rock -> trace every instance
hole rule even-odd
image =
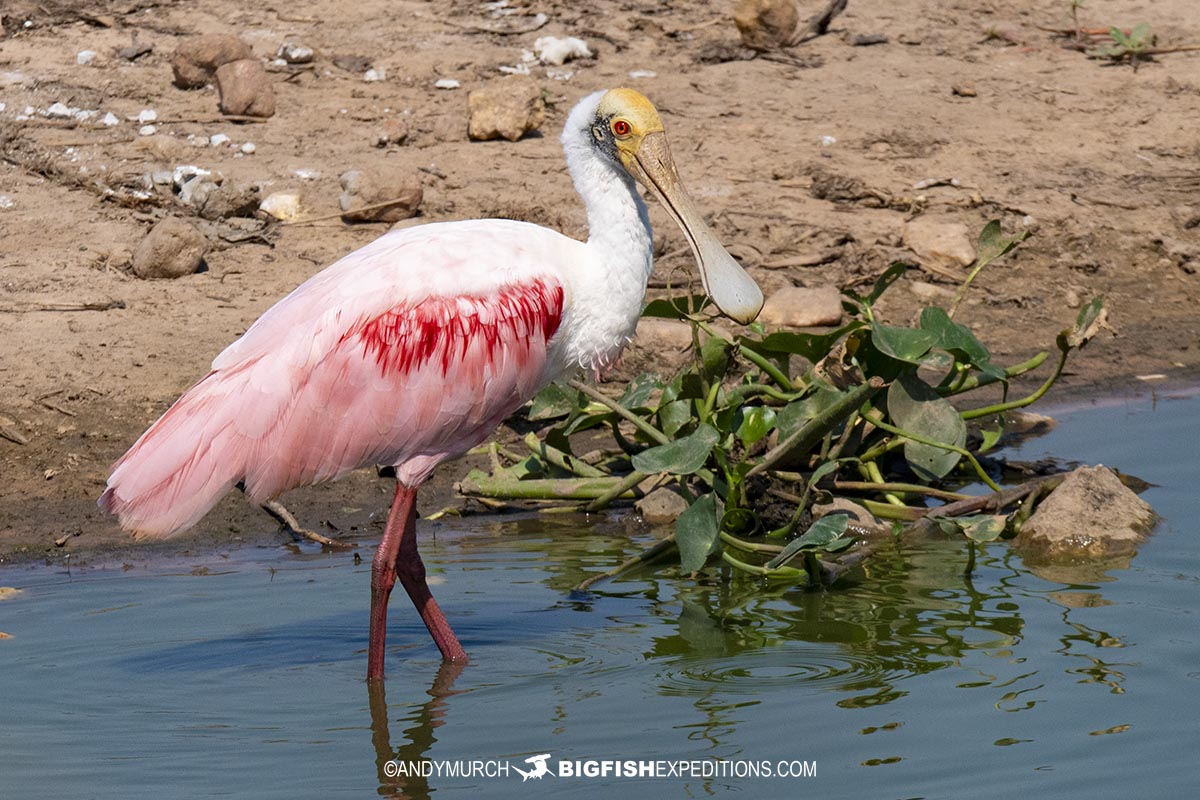
[[[228,34],[207,34],[185,40],[179,45],[172,57],[173,82],[178,87],[184,89],[200,88],[212,82],[218,68],[227,63],[252,58],[252,50],[248,44],[236,36]]]
[[[940,285],[918,280],[912,280],[905,283],[909,290],[919,299],[926,304],[937,305],[951,302],[956,294],[955,290]]]
[[[968,98],[972,98],[977,96],[977,90],[973,81],[964,81],[952,85],[951,90],[953,95]]]
[[[593,54],[584,41],[576,37],[566,37],[544,36],[535,40],[534,47],[534,53],[543,64],[559,66],[568,61],[580,58],[592,58]]]
[[[76,55],[76,64],[82,66],[90,66],[95,64],[98,54],[92,50],[81,50]]]
[[[208,248],[208,240],[189,223],[176,217],[168,217],[160,221],[138,245],[133,255],[133,271],[138,277],[146,279],[175,278],[194,273],[201,267],[204,255]]]
[[[259,206],[259,210],[278,220],[285,221],[292,221],[302,218],[301,194],[297,191],[283,191],[273,193],[265,198]]]
[[[1130,555],[1145,538],[1157,519],[1155,512],[1106,467],[1101,465],[1094,467],[1080,467],[1068,475],[1025,523],[1017,539],[1017,545],[1028,554],[1043,560],[1108,557]]]
[[[544,121],[545,107],[541,89],[532,79],[519,76],[503,79],[486,88],[473,91],[468,96],[469,117],[468,134],[470,139],[478,141],[502,138],[512,141],[518,140],[526,133],[537,129]]]
[[[380,168],[373,171],[354,170],[341,174],[340,181],[343,191],[340,197],[340,206],[343,212],[342,219],[347,222],[394,222],[416,216],[423,198],[423,191],[419,177],[413,172],[396,168]],[[367,210],[359,210],[386,202],[386,206]]]
[[[304,64],[312,62],[314,58],[314,53],[313,49],[305,46],[287,42],[281,44],[277,51],[276,56],[291,64]]]
[[[407,138],[409,131],[408,123],[402,118],[398,117],[391,117],[386,119],[374,139],[374,147],[384,147],[402,144]]]
[[[242,59],[224,64],[216,70],[216,80],[220,98],[219,104],[222,114],[260,117],[272,117],[275,112],[275,98],[272,83],[261,62],[256,59]]]
[[[190,196],[190,203],[201,217],[208,220],[215,220],[233,217],[252,217],[260,206],[259,189],[255,186],[239,184],[229,181],[218,184],[204,180],[195,182],[188,182],[188,186],[197,183]]]
[[[635,508],[647,523],[656,525],[673,523],[689,506],[687,500],[680,495],[676,489],[665,487],[661,487],[652,491],[646,496],[635,502]]]
[[[823,286],[816,288],[794,287],[785,287],[773,293],[766,301],[758,319],[762,324],[797,328],[824,326],[836,326],[841,323],[843,314],[840,294],[835,286]]]
[[[755,50],[764,51],[774,50],[789,45],[792,36],[796,33],[800,20],[795,0],[739,0],[734,11],[734,20],[745,46]]]
[[[975,248],[966,225],[960,222],[922,216],[909,221],[905,226],[903,240],[905,245],[916,254],[917,258],[932,266],[950,267],[966,267],[975,261]]]

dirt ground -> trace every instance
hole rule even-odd
[[[740,47],[730,2],[521,2],[332,2],[242,3],[229,0],[7,0],[0,9],[0,425],[14,437],[0,438],[0,563],[66,556],[137,559],[161,552],[280,541],[274,523],[236,497],[228,498],[194,530],[164,544],[136,545],[94,506],[111,462],[264,310],[318,269],[385,232],[386,225],[325,222],[267,229],[247,218],[200,223],[213,244],[204,272],[175,280],[143,281],[129,273],[129,254],[157,219],[192,213],[169,199],[131,200],[144,175],[189,164],[219,171],[227,181],[303,192],[306,217],[337,212],[339,173],[384,162],[418,170],[426,192],[420,221],[500,216],[531,220],[582,238],[585,219],[565,172],[557,138],[564,117],[576,99],[599,88],[629,84],[650,96],[662,112],[685,181],[725,242],[769,293],[784,286],[867,282],[894,260],[914,258],[904,243],[905,224],[918,216],[961,222],[974,232],[995,217],[1008,232],[1034,231],[1015,256],[983,274],[962,317],[1004,361],[1016,362],[1047,346],[1091,295],[1106,294],[1117,336],[1098,340],[1073,360],[1070,376],[1052,394],[1126,390],[1151,373],[1176,383],[1194,380],[1200,365],[1200,275],[1200,51],[1160,55],[1136,69],[1091,60],[1045,29],[1069,25],[1069,0],[900,0],[851,3],[827,34],[791,50],[787,59],[754,58]],[[238,33],[269,61],[284,41],[315,49],[312,68],[272,68],[278,113],[258,125],[222,120],[213,87],[185,92],[171,85],[170,55],[188,35]],[[467,92],[496,81],[543,35],[580,36],[596,57],[530,70],[550,103],[541,132],[514,143],[467,141]],[[365,472],[337,484],[292,492],[285,499],[301,519],[347,536],[375,534],[390,497],[386,484]],[[1088,27],[1150,25],[1162,46],[1200,43],[1195,0],[1088,0],[1081,17]],[[892,290],[886,314],[903,321],[953,283],[930,268]],[[678,232],[653,203],[650,215],[662,239],[654,286],[693,269]],[[421,502],[424,511],[446,504],[461,466],[449,465]],[[342,55],[364,55],[386,78],[372,83],[332,63]],[[56,102],[99,113],[87,121],[49,119],[43,112]],[[378,134],[393,117],[408,124],[405,142],[376,148]],[[655,342],[641,341],[627,359],[628,371],[656,359]],[[536,32],[496,34],[498,27],[528,27],[538,11],[549,18]],[[139,135],[138,113],[156,111],[155,134]],[[132,61],[116,54],[133,41],[154,48]],[[886,43],[855,47],[853,36],[883,33]],[[208,137],[224,133],[231,144],[207,147]],[[459,89],[434,88],[440,78],[460,81]],[[97,54],[91,64],[76,63],[85,49]],[[930,179],[958,182],[917,189]]]

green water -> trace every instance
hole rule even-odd
[[[965,578],[966,544],[950,540],[895,547],[874,558],[863,578],[831,592],[763,588],[745,578],[679,582],[667,567],[574,595],[569,587],[640,549],[648,539],[628,536],[621,523],[557,516],[421,523],[422,547],[437,597],[474,660],[460,675],[440,668],[437,653],[401,593],[393,604],[386,696],[370,695],[364,680],[370,543],[359,566],[350,554],[248,548],[167,566],[67,571],[42,567],[0,571],[0,584],[25,590],[0,606],[0,691],[0,798],[236,798],[616,796],[706,797],[733,791],[749,797],[889,798],[1191,796],[1200,773],[1195,760],[1200,702],[1200,628],[1196,621],[1200,569],[1195,458],[1200,399],[1129,400],[1060,413],[1061,427],[1017,453],[1115,464],[1159,485],[1143,495],[1167,518],[1127,569],[1036,575],[1003,543],[983,549],[971,578]],[[397,765],[479,761],[492,771],[547,753],[552,774],[563,760],[663,762],[722,760],[816,773],[807,777],[547,777],[524,782],[514,769],[499,777],[393,776]]]

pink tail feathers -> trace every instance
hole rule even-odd
[[[224,394],[221,377],[212,373],[194,386],[139,438],[126,454],[114,464],[105,491],[97,502],[101,508],[118,516],[123,527],[139,536],[164,538],[193,525],[242,479],[244,468],[244,437],[239,436],[236,429],[235,409],[220,401]]]

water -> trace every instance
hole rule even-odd
[[[1159,485],[1143,494],[1167,519],[1126,569],[1035,574],[1003,543],[986,547],[971,578],[963,578],[967,545],[950,541],[893,548],[874,558],[864,579],[833,592],[762,588],[749,580],[676,581],[669,570],[645,571],[582,596],[569,588],[641,548],[615,525],[555,516],[483,522],[422,523],[423,550],[439,600],[475,661],[460,674],[444,667],[402,593],[393,602],[386,696],[368,693],[365,672],[369,556],[356,566],[351,555],[252,548],[174,565],[74,572],[27,569],[0,571],[0,585],[25,589],[0,607],[0,684],[0,796],[7,798],[315,797],[612,796],[704,797],[733,791],[749,797],[885,798],[1190,796],[1200,772],[1194,757],[1200,702],[1200,629],[1195,620],[1200,560],[1194,489],[1198,397],[1124,401],[1059,413],[1060,428],[1017,453],[1113,464]],[[717,758],[740,762],[741,776],[547,778],[526,782],[510,767],[547,752],[552,773],[563,759],[674,762]],[[394,775],[397,765],[481,761],[474,777]],[[801,774],[815,763],[812,777],[748,777],[764,765]]]

